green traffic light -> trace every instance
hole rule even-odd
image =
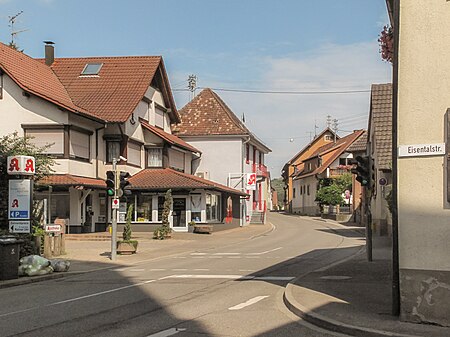
[[[114,190],[112,189],[107,189],[107,195],[110,196],[114,196]]]

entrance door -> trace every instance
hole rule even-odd
[[[175,231],[183,229],[187,229],[186,214],[186,198],[174,198],[173,201],[173,210],[172,214],[173,218],[173,228]]]

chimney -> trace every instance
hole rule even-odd
[[[47,66],[51,66],[53,64],[54,60],[54,42],[50,41],[44,41],[45,45],[45,63]]]

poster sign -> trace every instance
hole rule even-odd
[[[35,175],[35,158],[31,156],[16,155],[18,156],[7,156],[7,173],[11,175]]]
[[[246,189],[249,190],[256,190],[256,173],[248,173],[246,176]]]
[[[32,181],[29,179],[16,179],[14,180],[9,180],[9,194],[8,217],[10,220],[19,219],[31,219],[31,205]]]
[[[28,221],[9,221],[9,231],[12,233],[30,233],[31,231],[31,227],[29,219]]]

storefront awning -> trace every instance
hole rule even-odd
[[[165,191],[171,188],[173,191],[180,190],[186,190],[198,189],[213,190],[241,196],[247,196],[246,193],[196,176],[184,173],[168,168],[164,169],[144,169],[127,180],[130,182],[130,189],[136,191],[140,190],[155,191]]]
[[[50,175],[40,180],[35,184],[42,186],[74,187],[78,187],[100,189],[106,189],[106,184],[104,180],[100,179],[84,177],[77,176],[69,174],[65,174],[59,175]]]

